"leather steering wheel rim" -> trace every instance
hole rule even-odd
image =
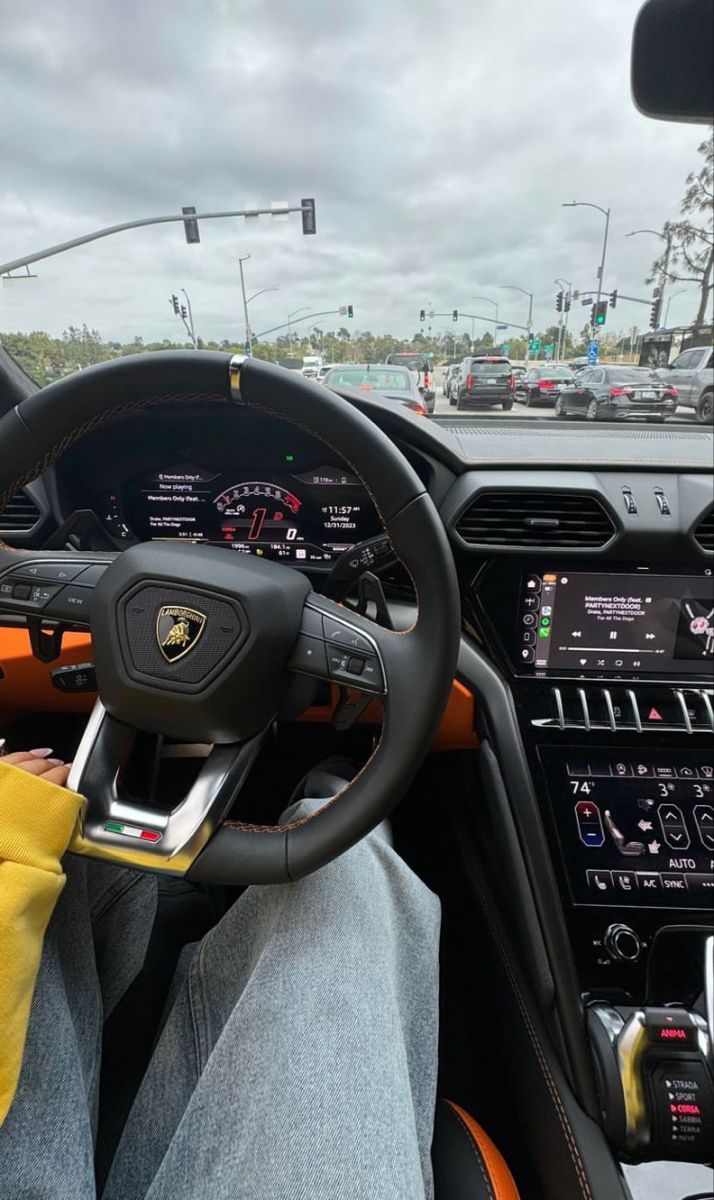
[[[444,709],[454,679],[460,632],[460,602],[455,566],[443,524],[421,480],[393,442],[349,402],[327,388],[265,362],[198,350],[138,355],[111,361],[70,376],[35,393],[0,420],[0,512],[17,488],[42,473],[73,443],[104,423],[150,409],[188,405],[204,407],[209,414],[217,405],[234,405],[285,421],[312,435],[351,467],[369,492],[397,555],[411,577],[417,598],[417,617],[410,630],[392,634],[363,620],[361,628],[372,626],[386,669],[389,688],[385,688],[383,733],[369,761],[344,791],[310,816],[285,825],[264,826],[221,820],[190,863],[177,859],[175,872],[197,879],[234,883],[281,882],[308,874],[350,847],[380,822],[401,798],[428,749]],[[13,564],[47,552],[20,552],[0,547],[0,580]],[[79,847],[80,852],[104,858],[113,856],[90,842]],[[107,659],[106,640],[92,618],[92,630]],[[240,574],[242,556],[234,555],[234,570]],[[102,697],[102,676],[97,653],[97,669]],[[117,565],[127,551],[109,568],[118,576]],[[313,605],[322,599],[310,592]]]

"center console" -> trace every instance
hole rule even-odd
[[[688,564],[664,569],[644,564],[612,564],[587,570],[580,561],[503,558],[484,567],[472,584],[471,620],[487,636],[509,681],[561,898],[581,992],[585,1001],[611,1143],[629,1157],[707,1157],[714,1134],[710,1030],[703,1009],[706,958],[712,954],[714,923],[714,579],[712,567]]]

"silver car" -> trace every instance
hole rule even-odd
[[[695,411],[697,420],[702,423],[711,424],[714,420],[714,351],[711,346],[684,349],[669,365],[657,369],[662,379],[678,391],[678,408],[690,408]]]
[[[418,415],[429,416],[427,405],[420,391],[415,373],[402,365],[372,364],[346,364],[334,367],[324,376],[323,383],[329,387],[347,387],[366,393],[370,399],[385,400],[391,404],[395,403],[409,409]]]

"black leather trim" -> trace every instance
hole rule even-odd
[[[434,1200],[498,1200],[488,1168],[475,1141],[457,1112],[444,1099],[437,1103],[432,1148],[432,1162],[434,1174]]]

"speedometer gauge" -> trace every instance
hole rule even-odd
[[[221,532],[225,541],[244,541],[252,544],[302,540],[296,520],[303,504],[294,494],[275,484],[263,481],[246,481],[227,487],[215,498],[214,505],[219,515]]]

